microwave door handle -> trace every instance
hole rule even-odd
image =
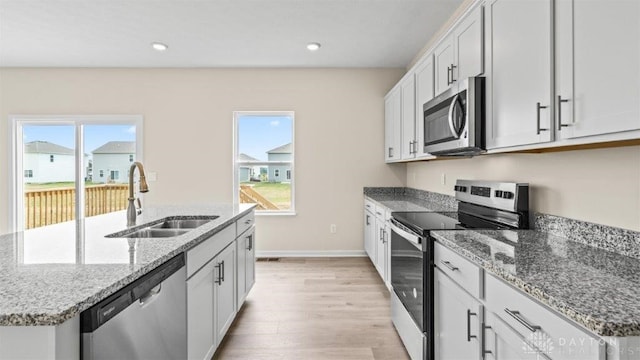
[[[455,130],[454,119],[454,111],[459,98],[459,94],[456,94],[453,99],[449,107],[448,116],[448,121],[451,132],[454,136],[458,137],[459,135],[456,129]]]

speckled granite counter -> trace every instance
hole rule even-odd
[[[601,336],[640,336],[640,260],[589,246],[545,233],[529,230],[522,231],[437,231],[433,233],[437,241],[459,253],[498,277]]]
[[[144,213],[138,217],[137,224],[143,224],[171,216],[186,216],[219,215],[217,219],[180,236],[169,238],[143,239],[105,238],[106,235],[126,229],[126,215],[123,211],[87,218],[83,221],[63,223],[0,236],[0,317],[0,326],[15,325],[57,325],[73,317],[164,262],[177,254],[193,247],[219,231],[253,209],[255,205],[245,204],[238,206],[220,204],[213,205],[146,208]]]
[[[409,188],[364,188],[364,195],[370,199],[393,211],[457,211],[457,203],[453,197],[440,194],[427,192]]]

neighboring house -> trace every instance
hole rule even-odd
[[[288,163],[287,165],[269,165],[268,174],[269,182],[291,182],[291,167]],[[292,142],[284,145],[277,147],[271,150],[267,151],[268,161],[292,161]]]
[[[245,164],[240,166],[239,171],[239,182],[248,182],[252,179],[259,178],[260,173],[262,168],[258,165],[253,165]],[[240,161],[246,161],[250,162],[255,161],[257,162],[261,160],[252,157],[241,152],[238,157]]]
[[[128,173],[131,165],[136,159],[136,149],[134,141],[110,141],[99,147],[92,152],[93,156],[92,167],[92,181],[95,183],[128,183]]]
[[[24,144],[23,166],[25,183],[75,182],[75,151],[69,148],[45,141],[32,141]],[[85,155],[85,166],[88,162],[88,157]]]

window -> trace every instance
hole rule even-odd
[[[239,203],[257,203],[257,213],[262,214],[295,214],[294,184],[291,180],[291,174],[294,169],[294,112],[234,112],[234,202]],[[281,175],[287,173],[287,181],[282,181]]]
[[[135,155],[131,154],[129,156],[129,162],[134,162],[134,156]]]
[[[11,169],[10,180],[10,225],[13,231],[17,231],[54,224],[125,209],[128,195],[128,180],[118,176],[129,168],[129,155],[133,153],[136,158],[141,159],[142,116],[113,115],[107,116],[10,116]],[[110,175],[113,179],[107,185],[105,175]],[[99,177],[93,171],[101,168],[109,171],[99,170]]]

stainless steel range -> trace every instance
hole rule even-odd
[[[408,352],[413,360],[433,359],[434,312],[433,301],[434,297],[433,290],[434,267],[433,260],[433,239],[429,233],[439,230],[490,229],[527,229],[529,223],[528,202],[528,184],[463,180],[458,180],[455,186],[456,198],[459,202],[458,212],[393,212],[391,220],[391,283],[393,290],[391,295],[392,309],[392,320]]]

